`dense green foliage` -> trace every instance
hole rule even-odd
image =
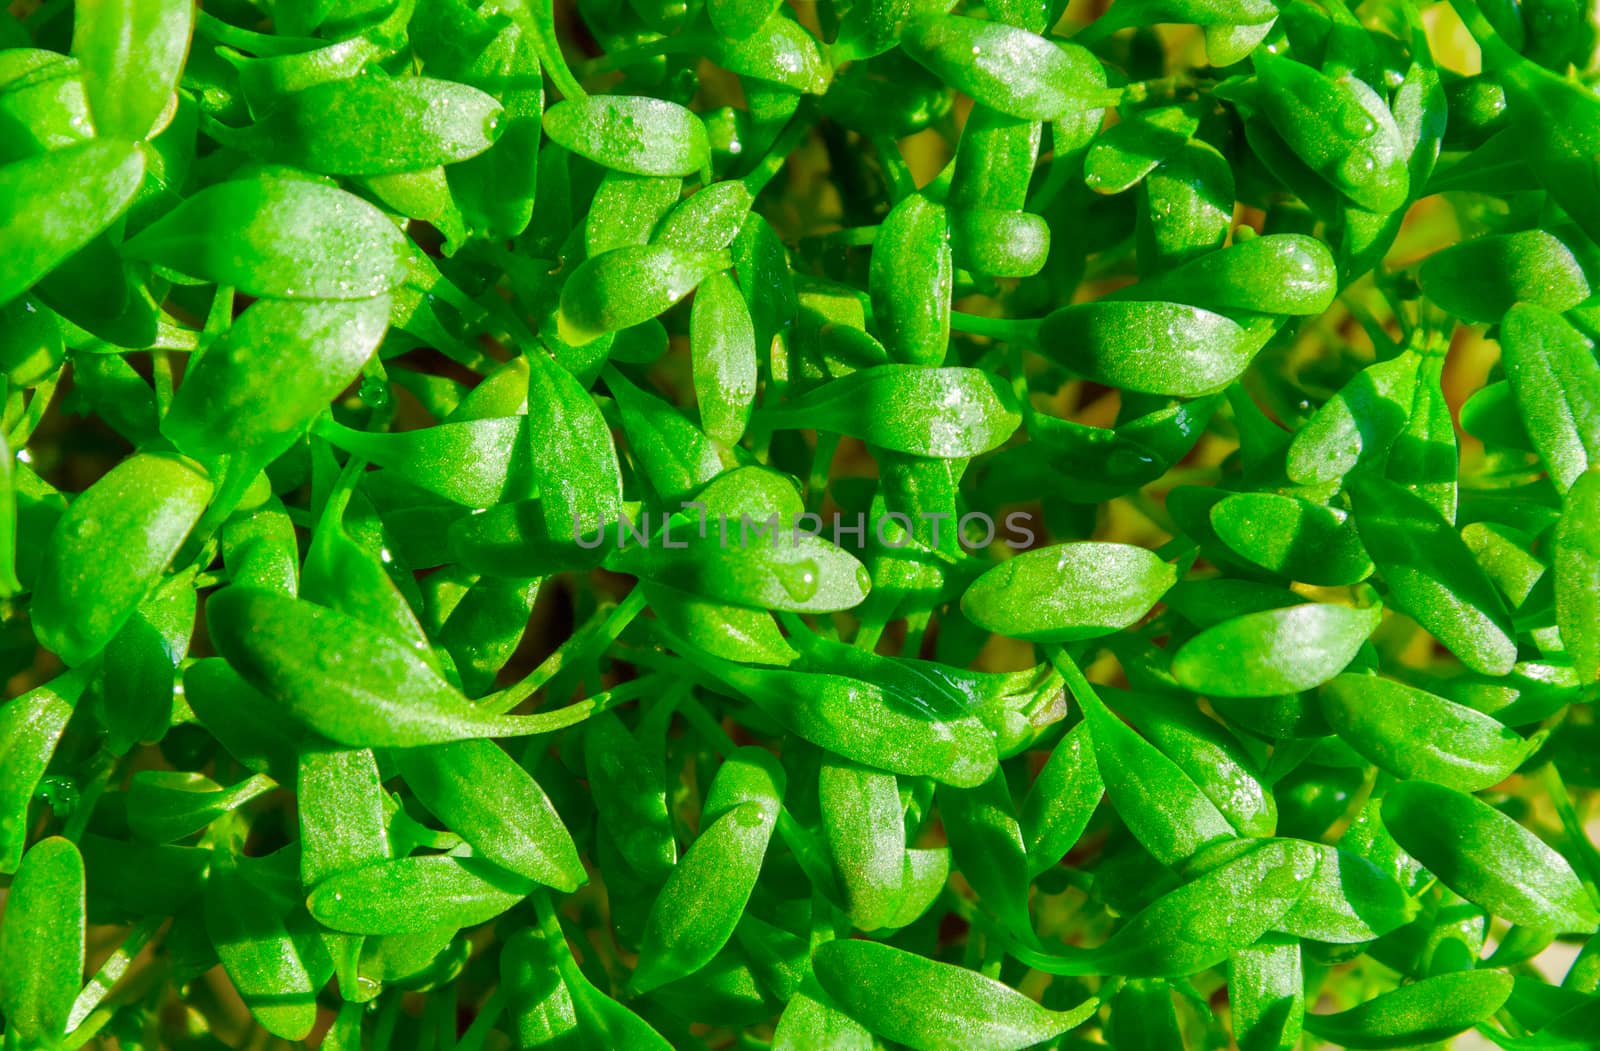
[[[1600,114],[1593,26],[1579,0],[1125,0],[1068,10],[1066,0],[576,0],[245,0],[27,0],[0,18],[0,711],[0,1017],[5,1049],[323,1046],[331,1051],[761,1049],[796,1051],[1405,1047],[1477,1033],[1511,1051],[1600,1050],[1600,724]]]

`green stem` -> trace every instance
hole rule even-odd
[[[170,406],[173,395],[173,374],[169,354],[160,348],[150,350],[153,382],[157,405],[158,419],[164,419]]]
[[[1584,878],[1592,894],[1600,887],[1600,855],[1586,835],[1583,823],[1576,811],[1561,774],[1554,763],[1548,763],[1541,772],[1541,779],[1544,787],[1550,796],[1558,817],[1575,853],[1584,874]]]
[[[583,663],[597,656],[608,646],[613,643],[646,606],[643,589],[636,586],[619,605],[602,612],[562,644],[542,663],[519,682],[479,701],[479,707],[487,714],[501,715],[511,711],[570,665]]]
[[[1067,652],[1065,648],[1057,646],[1050,653],[1050,660],[1063,676],[1069,689],[1079,701],[1081,707],[1090,700],[1097,704],[1103,704],[1093,686],[1086,677],[1077,662]]]
[[[94,1012],[116,984],[127,972],[133,961],[152,940],[165,922],[165,917],[149,917],[136,924],[115,951],[106,960],[82,989],[71,1008],[67,1024],[68,1036],[67,1047],[77,1047],[93,1036],[105,1019],[92,1027],[84,1026],[85,1021]],[[107,1010],[104,1015],[107,1020],[113,1012]]]
[[[928,628],[931,616],[931,610],[920,610],[908,615],[906,633],[902,643],[901,657],[916,659],[920,658],[922,642]]]
[[[811,832],[797,821],[786,808],[780,806],[775,831],[793,855],[815,890],[832,902],[839,903],[842,897],[835,882],[833,863],[826,850]]]
[[[1022,412],[1025,424],[1031,425],[1037,411],[1033,405],[1026,370],[1026,361],[1023,347],[1018,343],[1010,343],[1007,349],[1007,359],[1013,391]]]
[[[94,1038],[100,1031],[116,1014],[116,1008],[105,1005],[92,1011],[73,1028],[69,1031],[59,1046],[65,1051],[75,1051]]]
[[[377,1021],[373,1029],[370,1044],[371,1051],[388,1051],[391,1046],[401,1011],[403,998],[406,994],[399,990],[394,990],[385,995],[378,1011]]]
[[[917,192],[916,182],[895,140],[887,135],[874,135],[872,141],[887,179],[889,180],[892,199],[897,202]]]
[[[512,3],[512,17],[534,36],[544,71],[566,99],[575,100],[586,98],[586,93],[576,80],[563,55],[555,29],[554,0],[528,0],[527,3]]]
[[[832,461],[841,440],[841,435],[833,432],[818,430],[810,473],[807,483],[806,511],[813,513],[819,513],[826,495],[827,482],[831,474]]]
[[[1073,182],[1075,176],[1081,175],[1081,165],[1069,163],[1068,157],[1052,148],[1050,167],[1039,187],[1029,197],[1026,203],[1028,211],[1041,214],[1053,204],[1058,195]]]
[[[598,714],[649,694],[661,692],[662,685],[657,676],[650,675],[622,683],[612,689],[597,693],[587,699],[593,704],[593,714]]]
[[[26,411],[13,430],[6,436],[8,445],[13,448],[19,448],[25,445],[41,421],[55,394],[59,379],[59,374],[37,385],[28,401]]]
[[[679,704],[678,711],[695,732],[704,739],[709,747],[723,757],[730,755],[738,746],[722,726],[698,700],[691,696],[685,696]]]
[[[802,106],[792,117],[762,159],[742,179],[752,198],[758,196],[767,185],[783,168],[788,158],[798,147],[811,130],[813,124],[810,106]]]
[[[1527,61],[1503,40],[1484,15],[1475,0],[1450,0],[1451,4],[1479,46],[1482,53],[1482,64],[1485,72],[1499,71],[1519,65]]]
[[[857,648],[873,652],[885,629],[886,623],[882,621],[873,621],[871,622],[864,622],[859,626],[852,644]]]
[[[1037,333],[1040,323],[1038,319],[1016,319],[994,318],[952,310],[950,317],[951,330],[969,334],[985,336],[993,339],[1024,344],[1037,343]]]
[[[820,247],[867,247],[874,244],[879,234],[880,226],[859,226],[845,228],[818,235],[810,235],[801,239],[802,252],[812,245]]]
[[[437,989],[429,996],[424,1015],[431,1014],[436,1038],[436,1044],[440,1051],[453,1051],[455,1046],[456,1024],[460,983],[450,982],[441,989]]]
[[[108,788],[119,765],[119,757],[103,747],[91,761],[90,772],[86,787],[81,790],[79,801],[71,816],[67,820],[61,834],[65,838],[74,842],[79,841],[101,797]]]
[[[504,1011],[507,1005],[507,998],[502,987],[497,987],[481,1006],[476,1016],[456,1044],[456,1051],[481,1051]]]
[[[317,525],[318,529],[333,525],[342,525],[343,517],[354,490],[366,471],[367,461],[358,456],[352,455],[342,468],[322,509]],[[332,442],[328,435],[330,428],[344,429],[329,417],[322,417],[314,428],[318,435]]]
[[[578,63],[573,72],[585,77],[618,71],[667,54],[688,52],[691,48],[675,37],[665,37],[617,50]]]

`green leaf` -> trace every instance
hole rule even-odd
[[[700,532],[684,516],[672,520],[675,526],[651,544],[624,547],[606,560],[608,568],[709,599],[759,610],[782,610],[796,612],[831,612],[853,608],[864,600],[872,583],[868,571],[852,554],[818,536],[806,534],[797,521],[784,525],[775,513],[769,521],[758,523],[771,531],[771,540],[759,539],[744,542],[747,520],[730,518]]]
[[[1340,478],[1359,464],[1381,457],[1404,432],[1413,402],[1420,359],[1408,352],[1364,368],[1332,397],[1296,432],[1288,451],[1286,469],[1290,479],[1305,486]]]
[[[478,156],[494,144],[503,110],[498,100],[468,85],[424,77],[389,78],[376,76],[356,76],[313,85],[284,96],[253,124],[240,130],[211,124],[207,130],[224,143],[269,161],[332,175],[371,176],[417,171]]]
[[[659,759],[645,751],[616,715],[604,711],[589,721],[584,732],[584,762],[600,820],[623,857],[644,878],[660,881],[677,861],[677,847],[666,798],[666,774]]]
[[[213,642],[243,678],[309,728],[334,741],[356,747],[407,748],[483,737],[512,736],[547,732],[585,719],[592,705],[585,701],[539,716],[494,716],[482,711],[438,675],[411,646],[334,610],[266,592],[235,587],[218,592],[207,601],[207,622]]]
[[[637,387],[615,368],[607,368],[606,384],[623,411],[623,427],[639,471],[663,500],[680,499],[736,464],[733,455],[671,405]]]
[[[391,857],[392,850],[388,835],[385,808],[387,798],[381,786],[381,773],[371,749],[348,749],[308,745],[300,755],[296,789],[300,828],[300,874],[302,886],[308,891],[332,875]]]
[[[1005,24],[956,15],[929,15],[907,23],[900,41],[907,54],[949,84],[991,109],[1027,120],[1058,120],[1101,106],[1106,74],[1088,50],[1076,45],[1059,43]]]
[[[543,131],[552,141],[607,168],[636,175],[659,176],[691,176],[707,165],[709,148],[704,125],[695,114],[673,102],[655,98],[607,95],[565,100],[550,107],[543,116]]]
[[[1592,93],[1527,60],[1506,61],[1497,53],[1491,57],[1491,65],[1499,68],[1513,120],[1510,137],[1553,199],[1577,222],[1591,240],[1600,238],[1600,212],[1591,193],[1594,185],[1593,157],[1599,152],[1600,136],[1595,130],[1595,116],[1600,110]]]
[[[1207,847],[1234,838],[1234,826],[1180,766],[1126,725],[1092,693],[1079,695],[1093,744],[1093,751],[1109,800],[1141,845],[1163,864],[1178,865]]]
[[[1139,300],[1168,300],[1218,312],[1239,311],[1293,315],[1320,315],[1329,308],[1337,291],[1338,279],[1333,257],[1324,244],[1309,236],[1293,234],[1272,234],[1239,241],[1230,247],[1207,253],[1159,276],[1135,284],[1120,295]]]
[[[954,277],[946,209],[919,193],[905,197],[886,217],[873,244],[869,285],[876,328],[893,360],[934,367],[943,363],[949,340],[949,311]]]
[[[1040,952],[1013,946],[1009,951],[1023,961],[1048,973],[1072,975],[1117,973],[1140,977],[1184,977],[1218,964],[1251,945],[1275,926],[1300,898],[1318,862],[1313,845],[1291,840],[1229,842],[1213,849],[1228,853],[1226,860],[1158,899],[1127,919],[1100,948]]]
[[[750,210],[754,202],[748,187],[740,180],[724,180],[705,187],[678,203],[659,224],[652,239],[656,242],[682,248],[709,251],[723,251],[731,246],[751,216]]]
[[[1508,778],[1529,754],[1530,743],[1493,718],[1425,691],[1372,675],[1342,674],[1321,690],[1322,708],[1330,724],[1348,744],[1372,762],[1399,777],[1430,781],[1467,792],[1484,790]]]
[[[895,776],[840,758],[825,754],[819,770],[818,797],[823,829],[854,925],[867,931],[890,927],[900,907],[906,870],[906,832],[899,788]]]
[[[1200,257],[1222,245],[1232,225],[1235,193],[1234,178],[1230,164],[1214,146],[1193,139],[1178,152],[1163,162],[1141,182],[1137,190],[1139,209],[1135,232],[1138,258],[1151,264],[1156,270],[1165,269]]]
[[[1020,817],[1030,873],[1035,876],[1059,863],[1080,839],[1100,801],[1105,787],[1094,752],[1087,722],[1076,726],[1065,735],[1052,751],[1023,801]]]
[[[172,771],[142,771],[132,777],[127,793],[129,829],[137,839],[152,843],[172,842],[201,831],[217,819],[276,787],[269,778],[257,775],[227,789],[200,774]]]
[[[27,851],[11,883],[0,928],[0,1008],[6,1020],[8,1041],[54,1045],[65,1032],[71,1008],[82,982],[85,962],[85,864],[76,846],[66,838],[50,837],[37,842]]]
[[[1447,1039],[1489,1020],[1511,996],[1512,978],[1499,971],[1469,971],[1460,973],[1435,975],[1390,991],[1346,1011],[1333,1014],[1306,1014],[1306,1029],[1322,1039],[1353,1049],[1380,1049],[1408,1047]]]
[[[1177,570],[1149,550],[1128,544],[1081,542],[1036,549],[1015,556],[985,572],[961,597],[962,612],[973,622],[995,633],[1036,642],[1063,642],[1109,635],[1141,620],[1177,580]]]
[[[765,83],[780,85],[793,91],[821,95],[826,89],[833,73],[816,40],[798,21],[782,17],[768,17],[750,32],[730,38],[727,34],[707,45],[707,55],[715,64],[733,73]]]
[[[1429,503],[1384,479],[1364,478],[1351,481],[1350,490],[1360,537],[1389,590],[1388,601],[1426,628],[1470,668],[1489,675],[1504,675],[1515,664],[1516,650],[1509,617],[1500,598],[1457,533]]]
[[[1482,237],[1445,248],[1424,260],[1418,275],[1425,294],[1443,309],[1470,323],[1499,321],[1517,303],[1561,313],[1589,297],[1590,284],[1572,249],[1555,235],[1542,229]]]
[[[1458,499],[1458,452],[1454,420],[1441,386],[1445,360],[1436,356],[1424,360],[1419,367],[1419,378],[1407,426],[1390,448],[1385,470],[1386,477],[1404,486],[1434,507],[1447,522],[1455,522]],[[1463,429],[1466,424],[1466,407],[1462,405]]]
[[[733,279],[726,274],[715,274],[703,281],[697,290],[692,310],[690,335],[694,385],[702,427],[712,438],[731,444],[737,443],[743,434],[753,406],[758,384],[758,366],[754,329],[749,310]]]
[[[223,338],[189,368],[162,425],[162,432],[186,453],[201,458],[216,458],[260,449],[275,458],[355,377],[383,338],[391,307],[385,296],[356,302],[260,300],[243,312]]]
[[[1248,614],[1214,625],[1183,644],[1173,658],[1173,674],[1183,686],[1198,693],[1227,697],[1261,697],[1303,691],[1328,682],[1348,666],[1381,619],[1380,607],[1356,608],[1320,603],[1303,603],[1283,608]]]
[[[526,442],[527,417],[511,416],[443,423],[433,427],[393,433],[376,433],[353,430],[323,418],[316,426],[317,435],[354,454],[396,472],[410,482],[464,506],[477,508],[532,495],[534,485]]]
[[[593,257],[623,245],[645,245],[652,241],[651,235],[658,222],[679,202],[682,191],[682,179],[675,177],[644,176],[611,171],[605,174],[596,190],[585,224],[585,246],[588,256]]]
[[[1564,510],[1554,532],[1554,557],[1556,617],[1566,652],[1582,682],[1600,682],[1600,472],[1590,470],[1575,480],[1565,497]]]
[[[200,191],[132,238],[123,248],[125,254],[252,295],[296,299],[357,300],[395,291],[407,273],[407,251],[404,236],[380,210],[351,194],[307,180],[259,176],[220,183]]]
[[[92,3],[74,9],[72,53],[82,63],[85,93],[92,109],[96,131],[100,136],[145,139],[160,131],[162,115],[177,105],[174,95],[189,47],[195,9],[187,0],[117,0],[109,3]]]
[[[312,916],[333,930],[356,934],[379,935],[422,933],[442,926],[459,927],[477,926],[503,913],[525,899],[532,885],[483,861],[446,855],[426,855],[382,861],[333,875],[318,885],[307,900]]]
[[[1382,937],[1408,924],[1417,914],[1417,905],[1394,879],[1365,857],[1333,847],[1312,844],[1318,855],[1317,869],[1299,900],[1279,921],[1278,930],[1291,935],[1331,944],[1358,944]]]
[[[817,947],[813,955],[813,969],[821,985],[845,1013],[872,1032],[921,1051],[1020,1051],[1078,1027],[1100,1006],[1094,999],[1065,1012],[1049,1010],[998,981],[964,968],[938,962],[881,943],[853,940],[834,940]]]
[[[976,455],[1002,445],[1016,430],[1021,419],[1011,392],[990,373],[963,367],[936,368],[889,363],[865,369],[823,385],[765,415],[768,422],[774,426],[817,428],[857,437],[871,445],[915,456],[952,459]]]
[[[1354,75],[1328,76],[1297,60],[1281,57],[1259,48],[1251,54],[1260,90],[1253,100],[1299,160],[1362,208],[1378,213],[1392,212],[1403,206],[1409,195],[1408,154],[1392,115],[1378,94]]]
[[[122,754],[137,743],[161,740],[171,724],[176,669],[188,650],[196,620],[196,597],[193,572],[187,571],[167,576],[146,599],[112,639],[104,651],[104,669],[94,708],[107,729],[109,747]]]
[[[1567,861],[1528,830],[1482,801],[1453,789],[1412,780],[1390,787],[1383,801],[1383,823],[1403,849],[1436,876],[1447,887],[1495,915],[1515,923],[1561,932],[1592,933],[1600,922],[1600,913]]]
[[[1233,1035],[1241,1051],[1292,1051],[1299,1046],[1305,1006],[1304,980],[1300,941],[1279,936],[1268,936],[1255,945],[1240,949],[1231,960],[1228,990]]]
[[[1171,154],[1183,148],[1199,127],[1198,115],[1192,106],[1160,106],[1135,112],[1097,137],[1085,160],[1085,180],[1090,189],[1103,194],[1118,194],[1130,189],[1143,179]]]
[[[505,938],[500,958],[501,984],[507,990],[508,1008],[513,1020],[513,1034],[520,1046],[535,1047],[552,1044],[575,1035],[577,1021],[572,997],[561,978],[551,951],[542,933],[534,928],[524,928]]]
[[[1203,714],[1184,699],[1153,696],[1118,690],[1111,696],[1120,713],[1188,776],[1241,835],[1270,836],[1276,828],[1277,804],[1256,763],[1239,740],[1215,720]]]
[[[71,671],[36,687],[0,707],[0,873],[15,873],[23,855],[29,827],[28,809],[77,704],[90,679],[88,671]]]
[[[563,340],[579,345],[652,319],[682,299],[710,275],[727,268],[729,260],[726,254],[657,244],[621,246],[584,261],[562,287],[560,323]]]
[[[1133,979],[1124,985],[1112,1001],[1107,1031],[1115,1047],[1129,1051],[1151,1051],[1178,1046],[1183,1042],[1173,998],[1173,989],[1168,983],[1158,980]]]
[[[999,917],[1001,924],[1016,936],[1025,939],[1033,938],[1029,904],[1029,870],[1022,830],[1005,779],[998,776],[972,788],[941,786],[937,796],[942,820],[956,866],[977,895]]]
[[[650,909],[641,943],[639,961],[631,981],[632,988],[641,993],[704,967],[728,941],[756,883],[781,806],[785,784],[784,773],[770,753],[752,746],[730,755],[712,782],[701,818],[706,826],[675,866]]]
[[[205,658],[193,662],[183,669],[182,680],[185,698],[198,721],[232,757],[250,770],[271,775],[282,783],[293,783],[297,775],[300,728],[280,718],[274,704],[243,679],[222,658]]]
[[[317,1020],[316,993],[317,983],[311,969],[315,964],[305,959],[301,945],[292,937],[287,922],[287,908],[271,899],[252,877],[261,863],[247,858],[235,858],[217,856],[206,884],[204,914],[206,931],[225,970],[256,1021],[270,1033],[288,1040],[302,1040],[311,1032]],[[326,970],[320,976],[326,982]]]
[[[464,740],[396,753],[397,764],[408,785],[425,807],[474,848],[475,854],[519,875],[569,893],[588,880],[575,845],[548,797],[532,777],[492,740]]]
[[[0,165],[0,259],[0,306],[4,306],[47,275],[110,226],[130,204],[145,174],[146,154],[133,144],[115,139],[99,139]]]
[[[1500,334],[1502,361],[1523,424],[1559,491],[1566,491],[1586,469],[1600,464],[1600,367],[1593,345],[1557,314],[1528,303],[1518,303],[1505,315]]]
[[[1371,574],[1373,566],[1347,513],[1296,497],[1269,493],[1238,493],[1226,497],[1212,507],[1209,518],[1218,538],[1241,557],[1288,578],[1322,586],[1339,586],[1357,583]]]
[[[1100,301],[1059,308],[1044,319],[1037,334],[1041,351],[1070,371],[1092,381],[1137,392],[1180,397],[1198,397],[1223,389],[1243,373],[1263,341],[1254,331],[1221,314],[1193,306],[1169,302]]]
[[[34,628],[41,641],[71,665],[82,664],[104,649],[156,585],[200,517],[212,495],[211,482],[189,462],[169,455],[138,453],[111,469],[73,502],[52,532],[35,585]]]
[[[980,784],[991,776],[998,761],[993,735],[975,715],[929,709],[925,681],[916,692],[905,682],[870,682],[845,676],[740,666],[700,657],[714,674],[796,735],[841,756],[897,774],[933,777],[941,782],[965,787]]]
[[[773,1035],[773,1051],[808,1051],[824,1047],[841,1051],[872,1051],[873,1035],[837,1006],[813,976],[809,975],[801,987],[785,1006]]]
[[[771,0],[712,0],[707,5],[707,14],[713,26],[721,36],[737,40],[749,36],[764,24],[779,5]]]

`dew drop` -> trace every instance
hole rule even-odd
[[[375,376],[366,376],[360,385],[359,396],[364,403],[374,408],[382,408],[389,404],[391,397],[388,385],[382,380]]]
[[[1358,111],[1344,114],[1340,122],[1341,129],[1348,135],[1360,138],[1364,138],[1372,134],[1376,129],[1376,123],[1364,113]]]
[[[807,602],[816,595],[818,588],[818,575],[816,563],[808,558],[795,563],[776,567],[775,572],[786,593],[796,602]]]

